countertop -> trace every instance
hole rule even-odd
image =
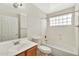
[[[23,39],[18,39],[5,42],[0,43],[0,56],[14,56],[22,52],[31,48],[32,48],[32,47],[37,45],[38,44],[31,41],[26,38],[21,38]],[[17,41],[19,40],[20,43],[16,45],[12,44]]]

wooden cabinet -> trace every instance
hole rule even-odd
[[[15,56],[36,56],[37,54],[37,46],[35,46],[31,48]]]
[[[37,54],[37,47],[35,46],[36,47],[32,47],[32,48],[27,50],[26,53],[27,56],[36,56]]]

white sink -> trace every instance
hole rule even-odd
[[[14,45],[10,48],[9,49],[8,51],[11,52],[15,52],[20,50],[24,47],[27,46],[28,48],[29,44],[29,43],[32,44],[29,42],[24,41],[20,41],[20,43],[16,45]]]
[[[21,46],[19,45],[14,45],[13,47],[9,48],[8,52],[9,51],[10,52],[14,52],[18,51]]]
[[[18,54],[36,45],[38,44],[33,42],[32,42],[28,40],[26,39],[28,38],[23,38],[21,39],[16,39],[11,41],[7,41],[2,43],[0,43],[0,55],[3,56],[13,56]],[[15,45],[14,46],[14,42],[18,42],[16,41],[20,41],[20,43]]]

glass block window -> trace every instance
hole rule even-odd
[[[57,26],[68,25],[72,25],[72,13],[63,15],[60,16],[52,17],[48,20],[50,20],[50,26]]]

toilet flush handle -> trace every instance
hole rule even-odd
[[[45,38],[46,40],[46,36],[45,34]]]
[[[47,45],[47,38],[46,40],[47,36],[45,34],[45,41]]]

